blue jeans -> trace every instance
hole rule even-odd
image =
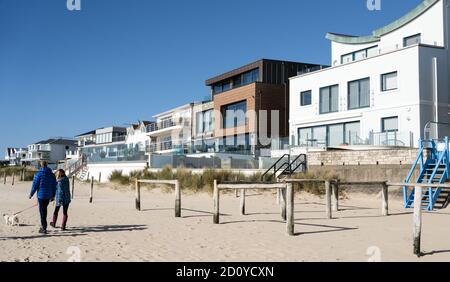
[[[47,230],[47,210],[50,200],[44,200],[38,199],[40,216],[41,222],[41,226],[43,230]]]

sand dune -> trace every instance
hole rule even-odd
[[[142,192],[142,212],[134,210],[134,193],[131,189],[118,191],[105,187],[96,187],[93,204],[88,203],[89,187],[85,184],[77,183],[74,201],[70,209],[69,228],[66,232],[50,228],[47,236],[38,235],[38,218],[37,207],[20,215],[21,227],[10,227],[0,224],[0,261],[66,261],[70,260],[95,261],[216,261],[224,262],[269,261],[364,261],[372,260],[391,261],[450,261],[450,239],[449,210],[424,214],[423,249],[430,254],[420,259],[412,255],[412,211],[403,209],[400,200],[390,200],[390,211],[393,215],[386,217],[380,217],[380,202],[377,196],[350,195],[350,198],[341,202],[342,211],[334,215],[338,218],[331,220],[325,219],[323,199],[301,194],[296,199],[296,236],[290,237],[286,235],[284,222],[280,219],[279,208],[272,193],[251,192],[247,200],[247,217],[238,214],[239,201],[232,193],[221,197],[221,225],[212,225],[212,196],[207,194],[193,195],[182,194],[182,218],[174,218],[173,196],[157,190]],[[14,188],[0,184],[0,213],[12,213],[33,205],[36,201],[27,199],[30,183],[18,183]]]

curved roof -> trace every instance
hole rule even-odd
[[[345,35],[334,33],[327,33],[326,38],[332,41],[340,43],[351,44],[363,44],[375,42],[380,40],[380,37],[404,26],[418,17],[425,12],[440,0],[425,0],[415,8],[407,14],[394,22],[388,25],[377,30],[373,31],[372,35],[366,36],[355,36]]]

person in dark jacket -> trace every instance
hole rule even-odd
[[[59,169],[56,174],[57,183],[56,196],[56,205],[55,210],[53,214],[53,219],[50,225],[54,228],[56,228],[56,224],[58,217],[59,212],[61,207],[63,207],[63,219],[61,229],[66,231],[66,224],[67,224],[69,204],[71,203],[70,182],[63,169]]]
[[[40,165],[41,167],[40,171],[35,175],[33,182],[31,191],[29,196],[30,200],[35,194],[37,194],[41,223],[41,227],[39,233],[43,234],[47,234],[47,209],[50,202],[54,200],[55,195],[56,191],[56,180],[55,176],[52,171],[48,166],[47,162],[41,161]]]

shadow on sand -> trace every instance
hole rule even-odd
[[[296,236],[300,235],[315,234],[321,233],[338,232],[346,231],[357,230],[358,228],[345,227],[328,225],[318,224],[311,224],[301,223],[295,222],[295,225],[302,226],[306,226],[322,228],[326,228],[326,230],[311,231],[295,233],[294,235]],[[244,223],[248,223],[265,222],[274,223],[287,224],[283,221],[279,220],[243,220],[239,221],[233,221],[221,223],[223,225],[229,224]]]
[[[438,251],[424,252],[421,253],[422,258],[424,256],[431,256],[437,254],[441,254],[450,253],[450,250],[442,250]]]
[[[43,239],[47,238],[70,237],[86,236],[90,233],[116,232],[140,231],[147,229],[147,225],[101,225],[99,226],[95,226],[79,227],[69,228],[65,231],[57,231],[49,230],[49,234],[43,235],[20,236],[4,237],[0,237],[0,241],[13,240],[22,240]]]

